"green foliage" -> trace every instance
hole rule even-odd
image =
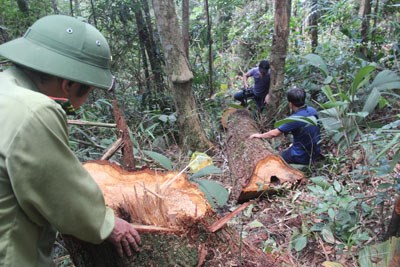
[[[367,116],[371,114],[379,104],[382,94],[387,93],[394,89],[400,88],[400,76],[392,71],[386,70],[378,73],[373,80],[373,76],[376,69],[375,65],[367,65],[359,69],[355,74],[353,80],[347,80],[348,84],[340,84],[337,77],[331,76],[327,66],[320,56],[314,54],[305,55],[308,64],[321,70],[325,77],[324,85],[321,90],[328,101],[319,105],[324,109],[320,111],[321,117],[321,121],[328,135],[342,148],[349,148],[357,136],[361,134],[360,126],[365,125]]]
[[[154,160],[160,165],[166,169],[168,170],[172,170],[172,163],[170,159],[163,155],[159,153],[153,151],[149,151],[145,150],[143,152],[148,156],[152,158]]]
[[[229,195],[228,191],[220,184],[214,181],[202,179],[193,179],[194,180],[191,180],[199,185],[199,189],[204,193],[208,201],[214,209],[220,207],[222,207],[227,203]]]
[[[372,207],[365,204],[362,200],[363,195],[359,194],[357,196],[353,195],[351,187],[340,183],[337,181],[330,182],[322,177],[316,177],[310,179],[315,185],[308,186],[308,188],[316,199],[315,203],[311,203],[305,207],[304,214],[315,214],[318,218],[310,229],[310,231],[320,234],[324,241],[336,245],[343,250],[345,248],[350,249],[353,245],[358,244],[369,239],[369,234],[362,229],[362,225],[359,224],[359,217],[365,218],[371,215]]]
[[[373,245],[369,245],[360,251],[359,260],[360,267],[388,267],[393,266],[395,260],[398,256],[400,251],[400,242],[399,238],[394,237],[384,242]]]

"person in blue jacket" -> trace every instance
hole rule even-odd
[[[257,67],[251,69],[246,73],[244,74],[242,80],[245,89],[239,92],[234,95],[234,99],[241,102],[241,105],[244,106],[245,104],[245,99],[250,98],[254,98],[257,106],[258,112],[261,113],[265,105],[265,104],[269,104],[270,73],[269,74],[270,65],[268,60],[262,60]],[[249,77],[253,77],[254,81],[254,85],[249,88],[248,79]]]
[[[318,114],[315,108],[305,105],[306,94],[304,90],[299,88],[293,88],[288,91],[287,96],[289,107],[293,113],[287,118],[294,120],[283,124],[276,128],[267,132],[259,134],[252,134],[249,138],[273,138],[279,136],[283,133],[286,134],[291,133],[293,136],[293,143],[289,148],[281,153],[282,158],[288,163],[309,165],[308,164],[316,161],[320,156],[320,129],[317,122],[318,118]],[[305,116],[307,120],[303,119]]]

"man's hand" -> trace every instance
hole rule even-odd
[[[113,230],[107,240],[111,242],[116,247],[118,254],[122,257],[124,253],[128,257],[132,256],[133,251],[139,252],[139,245],[141,244],[141,240],[139,235],[137,231],[133,227],[133,226],[121,218],[115,217],[115,225]]]
[[[267,106],[270,102],[270,96],[271,95],[267,94],[264,101],[266,105],[267,103]]]
[[[254,138],[262,138],[262,134],[252,134],[252,136],[251,134],[249,138],[251,139]]]

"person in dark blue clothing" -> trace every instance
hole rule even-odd
[[[261,113],[265,105],[269,103],[270,72],[269,74],[270,65],[268,60],[262,60],[257,67],[251,69],[246,73],[244,74],[242,80],[245,89],[239,92],[234,95],[234,99],[241,102],[241,105],[245,106],[245,100],[248,98],[254,98],[257,106],[258,111]],[[248,80],[249,76],[254,78],[254,85],[251,87],[249,87]]]
[[[285,133],[285,134],[290,133],[293,135],[293,143],[289,148],[281,153],[282,158],[288,163],[301,164],[307,165],[317,160],[320,156],[320,129],[317,122],[318,118],[318,112],[312,107],[305,105],[306,92],[302,89],[294,88],[288,91],[287,96],[289,107],[292,111],[292,114],[287,118],[293,120],[265,133],[259,134],[252,134],[249,138],[273,138]],[[308,119],[301,119],[305,117]]]

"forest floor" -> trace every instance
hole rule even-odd
[[[358,181],[354,180],[346,181],[340,180],[343,186],[351,184],[351,188],[356,188],[357,192],[352,191],[350,195],[363,194],[363,202],[367,205],[374,208],[372,215],[367,218],[358,218],[358,227],[369,234],[369,238],[358,244],[346,244],[337,240],[326,242],[321,235],[310,230],[313,224],[322,221],[315,214],[304,212],[306,206],[316,206],[319,200],[307,187],[313,184],[308,178],[321,174],[320,168],[325,168],[323,161],[310,168],[302,169],[306,176],[306,181],[292,189],[279,190],[278,193],[261,198],[231,221],[229,225],[237,229],[241,234],[244,241],[267,252],[277,254],[277,262],[284,267],[301,267],[334,266],[331,262],[340,263],[343,267],[358,266],[358,253],[366,245],[374,244],[383,241],[393,208],[393,198],[378,205],[373,203],[381,192],[379,185],[385,183],[393,183],[393,177],[372,177]],[[229,168],[227,164],[227,158],[222,149],[219,155],[219,167],[224,170],[224,175],[211,177],[209,178],[220,183],[226,188],[231,188],[229,181]],[[353,158],[360,153],[353,151],[348,153],[349,157],[344,165],[340,165],[341,169],[333,169],[336,173],[342,175],[346,173],[350,173],[355,164],[362,164],[362,158]],[[299,232],[307,234],[307,245],[298,253],[294,248],[293,236]],[[238,206],[232,203],[220,211],[223,215],[233,210]],[[331,143],[324,144],[325,151],[331,151],[335,149]],[[397,165],[394,176],[400,177],[400,165]],[[334,182],[336,174],[330,173],[329,181]],[[281,143],[285,142],[283,135]],[[394,196],[395,192],[389,194]]]

